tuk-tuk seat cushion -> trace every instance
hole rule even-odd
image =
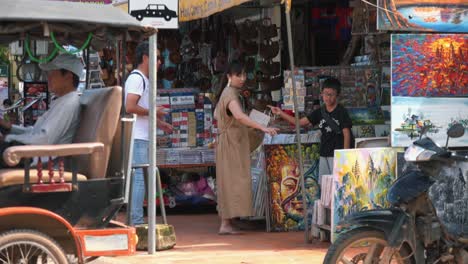
[[[85,90],[81,96],[80,101],[82,108],[79,126],[74,138],[73,143],[78,143],[99,142],[104,144],[104,151],[96,155],[84,155],[73,158],[77,163],[78,172],[88,177],[88,179],[105,178],[113,141],[119,121],[122,102],[122,88],[118,86],[113,87]]]

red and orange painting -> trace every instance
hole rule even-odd
[[[392,96],[432,97],[468,96],[468,35],[464,34],[398,34],[392,36]]]

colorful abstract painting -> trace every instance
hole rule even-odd
[[[265,145],[266,169],[270,196],[271,230],[276,231],[287,231],[304,230],[304,217],[303,219],[304,210],[299,171],[299,162],[297,159],[297,146],[294,144],[286,144],[282,145]],[[304,174],[309,212],[312,212],[312,208],[315,201],[320,198],[320,190],[318,182],[319,150],[319,144],[302,144],[302,154],[304,165]]]
[[[382,208],[386,208],[390,206],[386,198],[387,191],[396,178],[396,150],[389,148],[370,148],[366,149],[335,150],[334,167],[333,173],[335,178],[333,194],[331,228],[332,242],[337,238],[336,227],[338,223],[346,217],[354,213],[366,210]]]
[[[384,124],[385,122],[383,113],[380,107],[370,107],[366,108],[347,108],[350,118],[352,119],[353,125],[367,125]]]
[[[435,98],[413,97],[392,97],[391,126],[392,147],[408,147],[413,141],[417,140],[423,127],[427,127],[428,131],[426,135],[433,139],[437,143],[442,146],[445,146],[447,138],[447,131],[450,126],[455,123],[460,123],[465,126],[466,131],[465,135],[459,138],[453,138],[449,140],[449,147],[461,147],[468,146],[468,98]]]
[[[414,96],[431,97],[454,96],[468,96],[468,34],[398,34],[392,36],[392,92],[393,96]]]
[[[405,31],[432,32],[443,32],[464,33],[468,32],[468,12],[466,12],[467,4],[466,0],[378,0],[379,9],[377,13],[377,30]]]

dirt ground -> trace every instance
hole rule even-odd
[[[148,255],[147,252],[141,251],[136,255],[129,257],[104,257],[91,262],[95,264],[124,264],[143,263],[176,264],[208,263],[219,264],[281,264],[300,264],[321,264],[329,244],[316,241],[310,244],[305,243],[304,232],[268,233],[256,226],[248,226],[251,230],[247,230],[240,235],[217,235],[219,221],[216,214],[203,214],[201,215],[168,215],[168,223],[174,225],[177,238],[177,245],[173,249],[157,252],[153,255]]]

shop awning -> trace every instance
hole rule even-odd
[[[203,18],[224,10],[241,4],[252,0],[179,0],[179,21],[183,22],[198,19]]]

